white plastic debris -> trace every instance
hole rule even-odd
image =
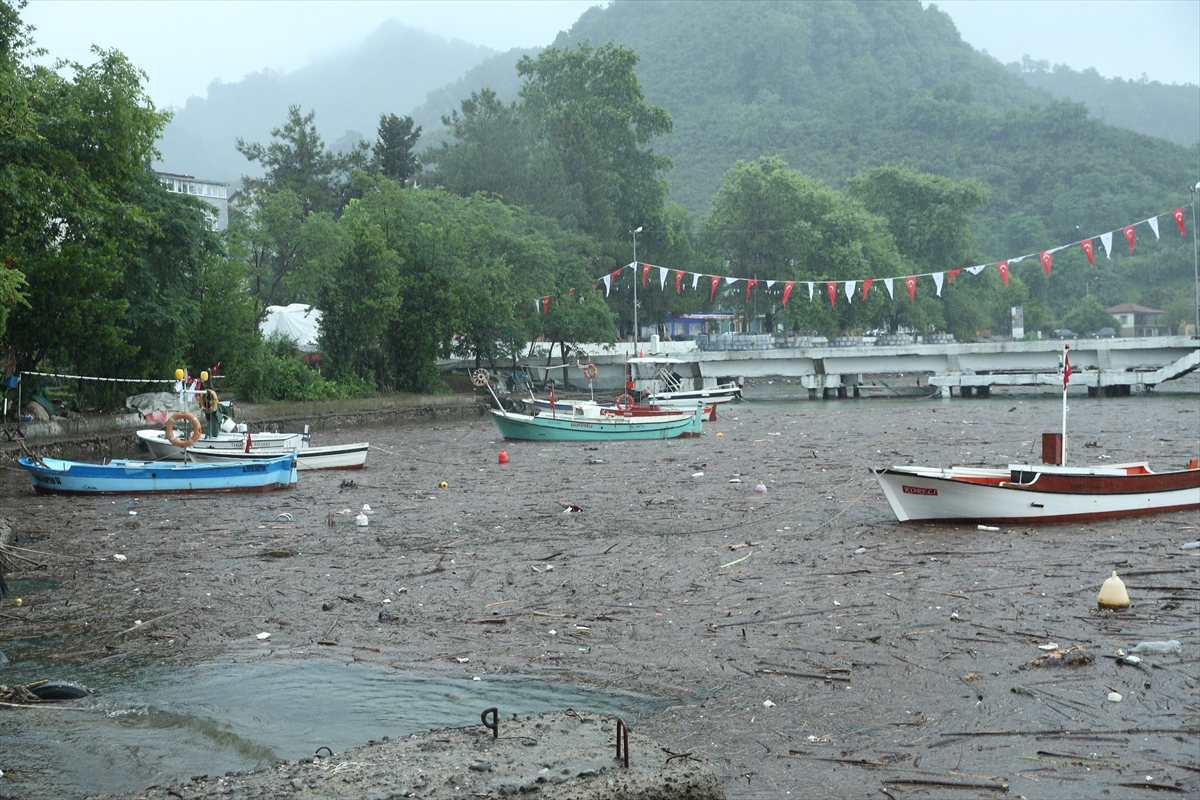
[[[368,515],[375,513],[368,504],[364,504],[361,509],[361,513]]]
[[[757,493],[762,494],[766,493],[767,488],[761,480],[755,487],[754,491]]]
[[[457,663],[463,664],[465,663],[469,663],[470,659],[467,657],[460,657],[456,658]]]
[[[260,640],[265,640],[267,639],[272,635],[268,632],[261,632],[257,634],[256,638]]]
[[[1049,644],[1039,645],[1037,648],[1046,651],[1053,651],[1059,649],[1059,645],[1056,643],[1047,643]]]
[[[1121,694],[1114,691],[1115,692],[1111,692],[1107,695],[1107,699],[1112,702],[1120,702],[1123,700],[1123,696]]]
[[[864,554],[867,550],[867,548],[863,547],[861,547],[853,551],[855,555]]]
[[[113,554],[113,560],[122,562],[127,561],[127,557],[122,554]]]
[[[763,706],[768,708],[775,707],[776,704],[774,703],[770,700],[764,700],[763,702]]]
[[[704,476],[704,472],[696,472],[691,475],[692,478],[699,478]]]
[[[1194,541],[1181,545],[1180,549],[1185,550],[1200,549],[1200,541]]]
[[[1181,652],[1181,643],[1176,640],[1170,640],[1168,641],[1145,641],[1140,643],[1129,651],[1132,653],[1145,653],[1162,654],[1177,653]]]
[[[144,623],[143,622],[143,621],[139,619],[134,621],[134,626],[139,626]]]
[[[555,629],[551,629],[548,631],[549,635],[553,636],[557,634],[557,632]]]
[[[128,512],[130,516],[137,516],[138,511],[130,511]]]
[[[392,602],[390,598],[386,598],[382,601],[383,603],[384,604],[389,604]]]
[[[367,515],[365,513],[361,513],[356,516],[355,521],[356,526],[361,527],[365,527],[369,524]]]
[[[982,525],[977,525],[977,530],[988,531],[999,531],[1000,529],[999,527],[989,526],[980,524]]]

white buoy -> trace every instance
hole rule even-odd
[[[1104,582],[1098,597],[1098,604],[1101,608],[1114,609],[1123,609],[1129,607],[1130,599],[1124,584],[1119,578],[1115,570]]]
[[[368,516],[364,513],[360,513],[355,517],[355,522],[356,526],[363,527],[368,526]]]

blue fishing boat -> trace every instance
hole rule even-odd
[[[104,465],[50,458],[24,457],[17,461],[28,473],[35,491],[40,494],[70,494],[74,495],[239,492],[262,492],[294,488],[297,482],[297,459],[294,452],[271,460],[233,464],[211,463],[151,462],[117,458]]]

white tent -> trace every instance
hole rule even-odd
[[[270,337],[274,332],[279,332],[296,341],[300,350],[307,352],[315,352],[318,348],[317,341],[320,330],[321,312],[307,304],[301,303],[294,303],[287,306],[267,306],[267,315],[260,329],[264,338]]]

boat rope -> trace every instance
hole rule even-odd
[[[176,379],[138,379],[116,378],[66,374],[32,371],[20,371],[19,375],[33,375],[47,377],[108,382],[121,382],[138,384],[155,383],[175,383]]]

